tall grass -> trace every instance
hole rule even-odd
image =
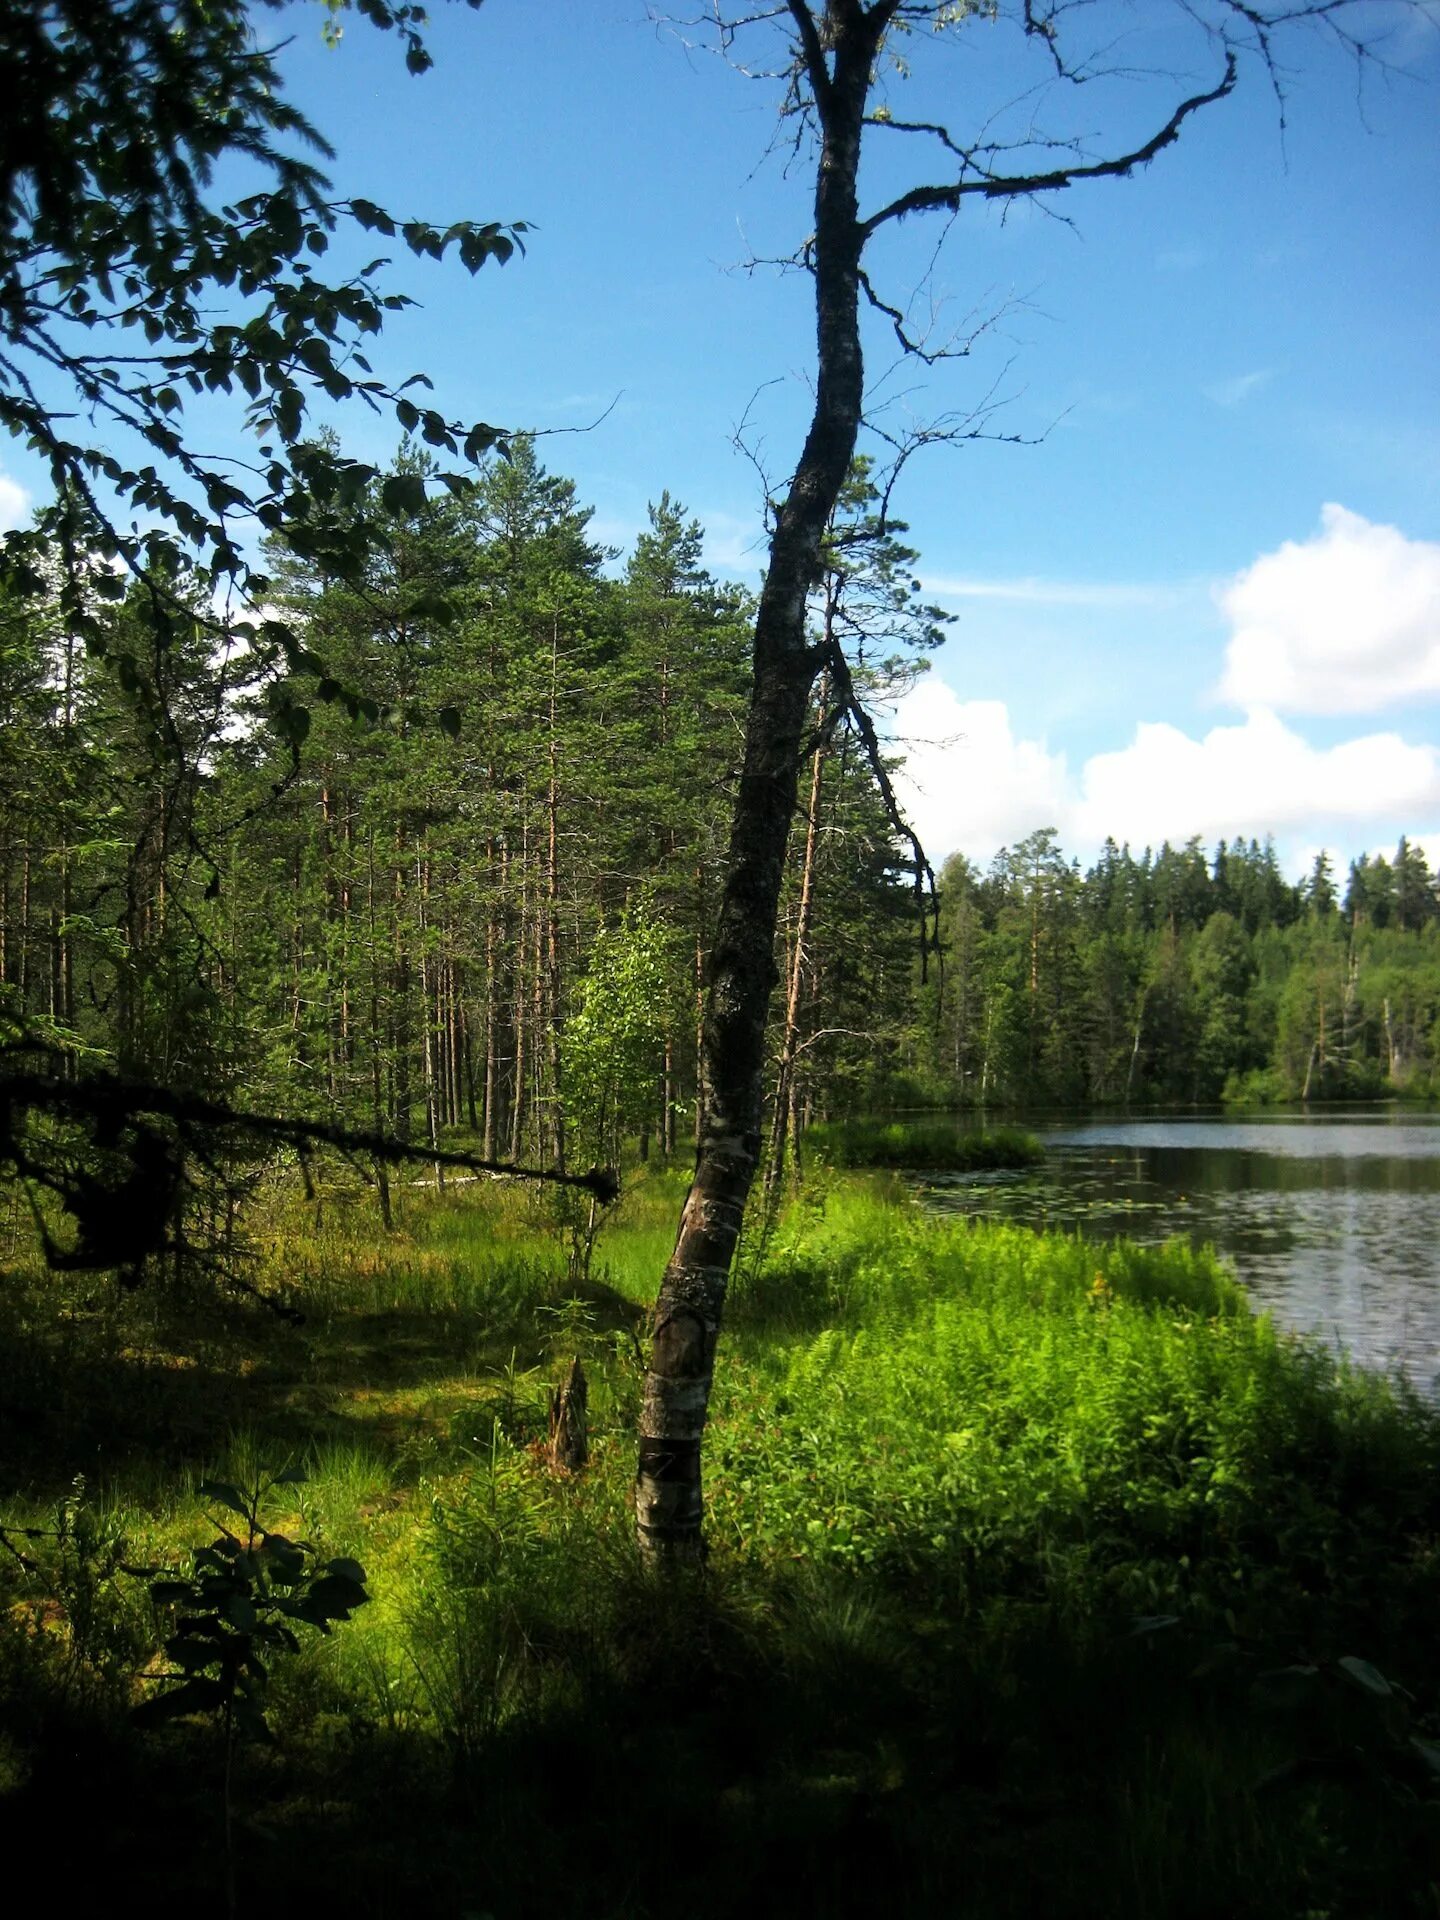
[[[781,1553],[877,1569],[964,1608],[1001,1595],[1044,1600],[1071,1621],[1194,1606],[1232,1612],[1281,1589],[1295,1631],[1399,1632],[1411,1647],[1433,1561],[1406,1555],[1396,1538],[1433,1540],[1440,1434],[1434,1415],[1385,1382],[1342,1366],[1255,1316],[1214,1256],[1179,1243],[1158,1249],[1104,1245],[1005,1226],[936,1222],[852,1193],[845,1202],[851,1263],[832,1257],[825,1217],[776,1254],[776,1267],[813,1291],[818,1273],[832,1280],[825,1330],[747,1344],[745,1365],[726,1374],[718,1411],[714,1521],[737,1553]],[[1385,1581],[1368,1577],[1383,1559]]]
[[[45,1528],[31,1572],[0,1562],[0,1802],[35,1832],[76,1805],[88,1754],[110,1754],[108,1798],[89,1793],[91,1843],[71,1874],[143,1884],[155,1898],[213,1888],[216,1764],[203,1726],[139,1746],[122,1723],[148,1620],[127,1564],[174,1562],[207,1531],[199,1480],[303,1464],[286,1528],[366,1564],[373,1603],[282,1667],[272,1691],[278,1748],[247,1757],[236,1790],[267,1836],[242,1871],[242,1892],[272,1905],[338,1898],[352,1911],[553,1915],[580,1887],[597,1916],[764,1911],[782,1880],[809,1885],[807,1912],[858,1913],[900,1899],[979,1916],[1429,1913],[1431,1806],[1420,1756],[1440,1694],[1432,1621],[1440,1536],[1440,1423],[1411,1397],[1274,1331],[1212,1255],[1180,1244],[1147,1250],[921,1215],[888,1178],[818,1173],[737,1272],[707,1447],[709,1569],[657,1584],[636,1561],[628,1515],[641,1317],[669,1247],[682,1175],[639,1181],[601,1235],[586,1285],[571,1278],[565,1221],[537,1201],[480,1184],[443,1196],[407,1191],[398,1231],[383,1241],[360,1206],[284,1204],[263,1278],[308,1316],[303,1327],[199,1328],[189,1354],[173,1324],[155,1334],[209,1389],[188,1461],[139,1434],[83,1489],[66,1491],[82,1430],[59,1431],[48,1491],[38,1470],[3,1516]],[[583,1476],[555,1475],[540,1449],[547,1386],[576,1351],[592,1376],[593,1463]],[[96,1325],[90,1395],[102,1417],[124,1404],[126,1329]],[[1347,1690],[1341,1656],[1361,1656],[1415,1696]],[[155,1799],[171,1807],[164,1843],[137,1861],[132,1838]],[[1276,1711],[1270,1675],[1307,1672],[1299,1711]],[[63,1333],[27,1330],[83,1355],[84,1314]],[[1295,1783],[1267,1801],[1257,1782],[1288,1765]]]
[[[803,1146],[825,1164],[838,1169],[878,1168],[964,1172],[1021,1168],[1038,1163],[1044,1154],[1038,1139],[1020,1128],[1000,1127],[978,1130],[957,1120],[927,1118],[903,1120],[854,1119],[814,1125],[805,1131]]]

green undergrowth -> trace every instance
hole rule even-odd
[[[1044,1157],[1040,1142],[1031,1134],[1014,1126],[978,1129],[944,1117],[888,1121],[860,1119],[813,1125],[804,1133],[804,1148],[826,1165],[838,1169],[878,1169],[971,1172],[1022,1168],[1036,1164]]]
[[[1276,1333],[1208,1252],[1130,1247],[924,1216],[883,1178],[814,1176],[765,1242],[741,1246],[707,1452],[709,1568],[658,1582],[636,1564],[628,1506],[645,1302],[669,1248],[683,1177],[659,1172],[636,1182],[580,1275],[555,1204],[486,1185],[404,1194],[398,1230],[382,1237],[362,1196],[277,1203],[254,1281],[306,1316],[303,1326],[146,1295],[120,1301],[13,1287],[4,1331],[18,1386],[2,1410],[13,1553],[0,1553],[0,1814],[13,1860],[84,1823],[85,1848],[47,1854],[73,1906],[123,1881],[151,1902],[220,1903],[224,1761],[217,1729],[198,1719],[143,1738],[126,1721],[157,1636],[140,1568],[177,1563],[211,1532],[200,1484],[296,1465],[270,1524],[365,1565],[371,1603],[275,1667],[269,1694],[274,1745],[242,1748],[232,1783],[238,1898],[244,1910],[547,1917],[581,1903],[594,1916],[769,1912],[780,1884],[806,1888],[791,1911],[857,1914],[898,1899],[974,1916],[1434,1914],[1440,1424],[1410,1396]],[[574,1477],[550,1471],[541,1451],[548,1390],[577,1353],[591,1376],[592,1465]],[[70,1368],[84,1381],[47,1408]]]

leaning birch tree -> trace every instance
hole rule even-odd
[[[1082,183],[1124,179],[1166,152],[1194,119],[1230,97],[1247,67],[1284,102],[1283,38],[1303,27],[1325,32],[1362,66],[1383,56],[1373,34],[1386,23],[1371,0],[1176,0],[1166,12],[1209,77],[1192,90],[1177,82],[1148,133],[1107,150],[1065,130],[1048,134],[1033,117],[1013,143],[996,140],[994,100],[958,98],[949,122],[899,118],[880,93],[886,60],[924,59],[938,41],[980,31],[1013,32],[1060,95],[1102,76],[1135,77],[1115,49],[1116,29],[1156,24],[1105,0],[760,0],[733,8],[712,0],[689,22],[669,21],[746,74],[778,83],[788,146],[813,160],[813,226],[795,258],[812,279],[816,332],[812,413],[802,450],[775,510],[753,636],[751,691],[719,919],[711,951],[702,1048],[703,1122],[694,1176],[656,1303],[641,1419],[636,1495],[638,1542],[652,1560],[687,1561],[703,1553],[702,1445],[730,1269],[761,1147],[766,1028],[777,972],[774,951],[779,896],[812,690],[822,670],[847,688],[846,663],[808,632],[807,602],[820,573],[823,537],[851,462],[866,409],[861,314],[868,309],[908,353],[930,364],[947,355],[910,326],[908,298],[879,284],[865,257],[874,240],[905,223],[953,219],[968,202],[1047,201]],[[922,161],[912,183],[861,207],[861,151],[872,138],[904,142]]]

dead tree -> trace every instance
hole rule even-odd
[[[573,1358],[563,1384],[550,1393],[548,1455],[552,1466],[572,1472],[580,1471],[587,1463],[589,1456],[588,1431],[588,1384],[580,1359]]]

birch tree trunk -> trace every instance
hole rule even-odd
[[[818,578],[821,541],[853,454],[864,399],[858,313],[861,234],[856,194],[863,119],[873,63],[895,5],[831,7],[828,60],[809,7],[794,0],[790,6],[815,101],[820,137],[812,256],[819,360],[813,414],[802,455],[775,524],[754,635],[752,689],[718,925],[710,958],[702,1040],[703,1121],[693,1182],[658,1297],[641,1417],[636,1494],[637,1533],[643,1551],[668,1560],[695,1559],[703,1553],[701,1449],[731,1263],[760,1150],[766,1026],[776,975],[773,949],[781,884],[810,695],[824,652],[806,637],[806,598]]]

